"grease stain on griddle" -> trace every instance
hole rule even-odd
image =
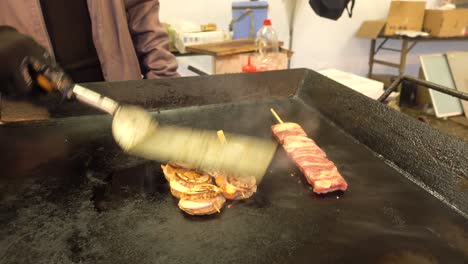
[[[154,196],[157,195],[167,195],[169,192],[167,183],[162,174],[159,164],[151,162],[132,167],[111,172],[106,179],[107,184],[101,184],[94,187],[92,199],[97,210],[100,211],[108,210],[112,207],[119,206],[119,203],[126,199],[132,198],[136,195]]]
[[[441,224],[430,231],[432,232],[440,238],[445,240],[452,247],[461,251],[468,259],[468,231],[461,228],[451,223],[447,223],[444,219],[435,216],[434,221]]]
[[[391,206],[384,206],[383,208],[383,212],[386,216],[390,217],[393,224],[400,227],[404,227],[406,223],[406,222],[397,209],[390,205]]]
[[[414,251],[403,250],[403,251],[385,256],[382,259],[379,263],[384,264],[416,264],[414,263],[423,264],[435,264],[439,263],[435,258],[428,253],[427,252],[423,253],[419,253]]]

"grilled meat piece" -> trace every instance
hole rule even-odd
[[[180,199],[181,193],[187,192],[192,188],[198,185],[203,184],[212,183],[212,179],[210,175],[200,172],[189,169],[176,165],[170,163],[161,166],[165,177],[170,183],[171,192],[175,197]]]
[[[228,176],[221,174],[215,175],[215,180],[216,184],[220,187],[225,198],[232,200],[238,200],[247,199],[251,197],[257,190],[256,181],[255,177],[244,177]]]
[[[308,138],[304,130],[297,123],[283,123],[272,126],[273,133],[277,139],[283,146],[289,157],[293,160],[295,164],[305,176],[309,184],[312,184],[314,193],[326,193],[338,190],[346,191],[348,185],[337,169],[334,163],[327,158],[326,154],[312,139]]]
[[[181,199],[178,204],[179,208],[188,214],[193,215],[206,215],[210,214],[219,213],[224,204],[226,200],[222,195],[220,189],[214,185],[210,184],[202,184],[194,187],[190,189],[186,192],[180,194]]]

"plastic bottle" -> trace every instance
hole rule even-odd
[[[271,20],[267,19],[263,22],[263,26],[257,33],[256,39],[257,51],[257,71],[262,71],[273,70],[278,69],[278,62],[279,50],[278,37],[276,32],[272,26]]]

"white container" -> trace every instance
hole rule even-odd
[[[331,79],[348,87],[362,94],[375,100],[379,98],[383,94],[384,90],[384,83],[370,79],[350,73],[341,71],[336,69],[326,69],[319,71],[319,73],[326,76]]]
[[[186,53],[186,48],[187,46],[203,44],[211,43],[216,42],[221,42],[225,40],[225,35],[224,31],[213,31],[209,32],[181,33],[176,32],[175,37],[175,46],[180,53]]]

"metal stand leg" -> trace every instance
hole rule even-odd
[[[372,39],[371,42],[370,52],[369,57],[369,65],[368,78],[372,78],[372,76],[374,60],[375,53],[376,39]]]
[[[384,102],[387,97],[393,92],[395,91],[402,81],[408,81],[437,91],[446,94],[468,101],[468,93],[451,89],[447,87],[434,83],[418,79],[414,77],[410,76],[402,75],[397,78],[385,91],[385,92],[376,100],[380,102]]]
[[[408,51],[408,40],[404,39],[402,41],[402,45],[400,59],[399,72],[399,76],[403,76],[405,73],[406,63]]]
[[[211,57],[212,67],[212,73],[210,74],[215,75],[217,74],[217,61],[216,56],[212,55]]]

